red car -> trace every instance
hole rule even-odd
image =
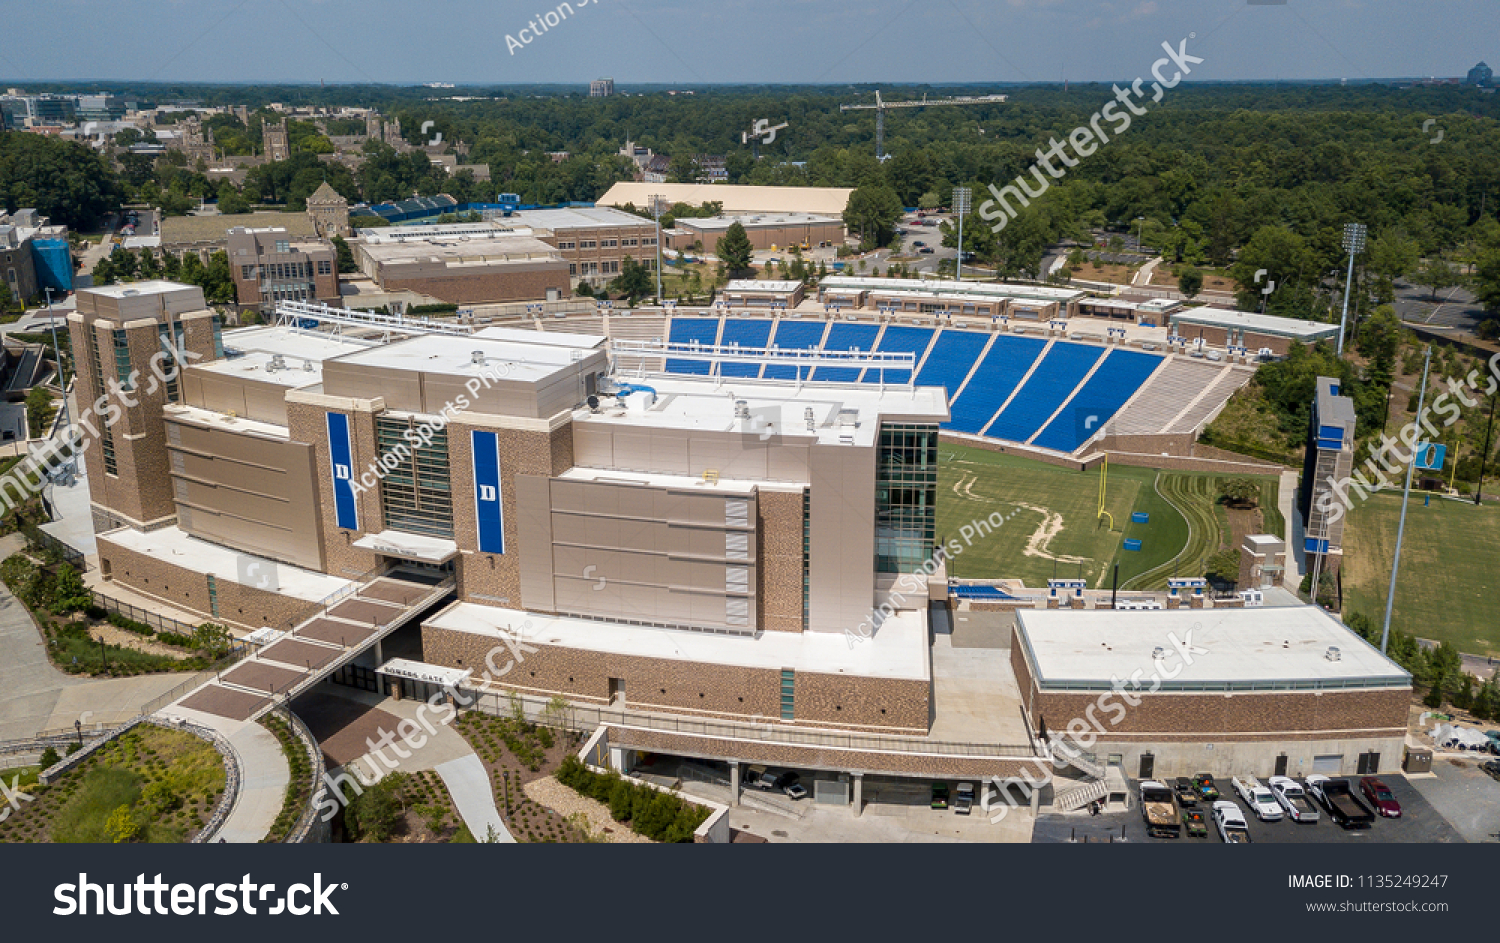
[[[1402,814],[1400,804],[1386,785],[1380,778],[1367,776],[1360,779],[1360,790],[1381,817],[1398,818]]]

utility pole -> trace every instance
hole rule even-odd
[[[1337,344],[1337,353],[1341,358],[1344,347],[1345,323],[1347,319],[1349,302],[1352,284],[1354,257],[1365,248],[1366,226],[1358,223],[1349,223],[1344,227],[1343,247],[1349,256],[1344,297]]]
[[[964,251],[963,242],[963,217],[969,211],[972,195],[971,187],[954,187],[952,193],[953,208],[958,215],[958,238],[956,264],[956,280],[962,281],[962,264]]]
[[[1397,536],[1381,639],[1381,652],[1385,653],[1387,649],[1395,593],[1410,492],[1417,457],[1415,451],[1408,465]],[[1419,400],[1416,415],[1419,420],[1423,413],[1431,356],[1431,345],[1427,346],[1422,381],[1419,391]]]

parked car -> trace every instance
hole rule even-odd
[[[1247,807],[1256,817],[1265,822],[1280,821],[1284,815],[1283,810],[1274,793],[1254,777],[1237,777],[1232,778],[1231,783],[1236,792]]]
[[[935,249],[930,246],[925,246],[919,249],[919,254],[935,254]]]
[[[932,809],[946,809],[949,805],[949,787],[944,783],[933,783],[931,789],[931,802],[930,804]]]
[[[1190,808],[1181,810],[1181,819],[1184,830],[1188,837],[1199,838],[1207,837],[1208,832],[1206,820],[1203,812],[1195,808]]]
[[[1401,814],[1401,806],[1384,781],[1376,777],[1367,776],[1360,779],[1360,790],[1376,812],[1382,816],[1390,818],[1399,818]]]
[[[925,241],[919,240],[914,240],[912,246],[920,248],[926,245]]]
[[[1479,768],[1492,778],[1500,782],[1500,760],[1491,760],[1483,762]]]
[[[1283,776],[1274,776],[1269,779],[1269,785],[1278,802],[1286,811],[1288,816],[1292,821],[1300,823],[1314,823],[1320,818],[1319,813],[1300,785],[1290,778]]]
[[[1193,777],[1192,782],[1200,800],[1207,802],[1215,802],[1221,798],[1212,775],[1205,773],[1199,773]]]
[[[1153,780],[1144,780],[1139,785],[1139,804],[1142,816],[1146,824],[1148,836],[1155,838],[1176,838],[1180,835],[1181,822],[1172,792],[1163,783]]]
[[[1251,843],[1247,822],[1242,812],[1234,802],[1227,800],[1214,801],[1212,808],[1214,821],[1222,840],[1226,843]]]
[[[1489,751],[1493,754],[1500,755],[1500,730],[1489,730],[1484,733],[1489,742]]]
[[[1179,805],[1183,808],[1195,808],[1198,804],[1198,796],[1191,779],[1187,777],[1176,777],[1174,784],[1174,790]]]
[[[788,772],[782,775],[778,781],[778,785],[782,792],[792,799],[797,800],[805,798],[808,794],[806,788],[800,784],[798,773]]]
[[[958,784],[953,802],[953,809],[956,814],[967,815],[971,814],[975,790],[974,784],[965,782]]]

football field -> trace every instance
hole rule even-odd
[[[939,492],[937,502],[937,535],[941,540],[958,539],[964,527],[999,510],[1006,522],[987,536],[978,537],[950,563],[950,576],[976,579],[1019,578],[1031,587],[1044,587],[1049,578],[1084,578],[1092,588],[1110,586],[1112,567],[1118,562],[1121,589],[1164,588],[1172,575],[1201,576],[1207,558],[1229,542],[1229,527],[1223,508],[1216,504],[1218,476],[1113,465],[1108,470],[1104,492],[1104,515],[1099,515],[1101,469],[1077,472],[1027,458],[944,442],[940,446]],[[1261,478],[1266,528],[1279,535],[1283,524],[1276,508],[1276,478]],[[1141,550],[1125,550],[1126,539],[1140,539]],[[1146,523],[1132,523],[1133,511],[1150,515]]]

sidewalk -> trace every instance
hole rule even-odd
[[[282,810],[290,777],[290,769],[277,738],[257,723],[231,721],[223,717],[174,706],[169,714],[212,729],[227,740],[239,763],[240,777],[240,793],[230,814],[212,840],[217,843],[221,838],[227,843],[255,843],[264,838]]]

